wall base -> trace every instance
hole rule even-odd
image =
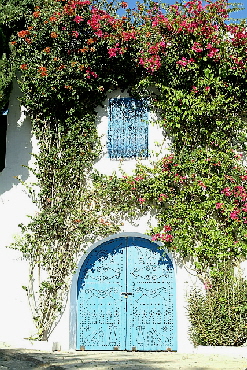
[[[224,355],[238,357],[242,357],[247,358],[247,345],[239,347],[227,346],[199,346],[194,348],[192,353],[196,354],[200,354],[213,355],[211,354]]]

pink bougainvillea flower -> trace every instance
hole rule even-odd
[[[79,34],[79,32],[77,31],[72,31],[72,35],[73,37],[78,38]]]
[[[212,288],[212,284],[208,283],[210,282],[206,282],[204,283],[204,287],[207,291],[208,290]]]
[[[164,201],[168,196],[162,193],[161,193],[158,199],[158,201]]]
[[[169,243],[173,241],[173,236],[170,234],[156,233],[158,234],[153,235],[151,240],[153,241],[160,240],[165,242],[169,242]]]
[[[173,5],[172,6],[171,4],[170,9],[177,11],[178,11],[179,8],[177,4]]]
[[[198,88],[196,86],[192,86],[191,92],[198,93]]]
[[[74,21],[78,24],[83,21],[83,18],[81,16],[77,15],[76,15],[74,19]]]
[[[145,202],[145,198],[141,198],[141,196],[138,200],[140,204],[146,203]]]
[[[233,156],[238,160],[241,160],[243,156],[243,154],[242,153],[238,153]]]
[[[230,188],[228,187],[224,188],[221,192],[223,194],[227,196],[231,196],[232,194],[232,192]]]
[[[247,212],[247,204],[246,202],[243,206],[242,211]]]
[[[110,57],[116,57],[117,53],[117,50],[119,49],[115,48],[112,48],[108,49],[109,58]]]
[[[154,235],[153,235],[151,239],[153,241],[155,241],[159,239],[160,238],[160,234],[158,233]]]
[[[187,59],[183,57],[181,60],[177,61],[177,65],[178,64],[184,67],[187,66],[188,62],[188,60]]]
[[[176,62],[177,64],[183,66],[181,67],[186,67],[188,64],[196,62],[195,61],[193,58],[187,59],[184,57],[182,57],[182,59]]]
[[[168,242],[172,242],[173,240],[173,236],[170,234],[164,234],[161,238],[163,241]]]
[[[92,77],[97,78],[98,76],[96,72],[92,71],[90,73]]]
[[[102,30],[98,30],[95,32],[94,33],[97,37],[101,37],[100,38],[104,36],[104,34]]]
[[[164,47],[164,49],[167,45],[166,42],[162,41],[159,43],[160,47]]]
[[[198,42],[194,42],[193,47],[192,45],[192,50],[198,53],[203,51],[203,49],[200,43]]]
[[[124,31],[122,33],[122,37],[124,41],[128,41],[132,39],[136,39],[136,32],[134,31],[130,32]]]
[[[171,231],[172,229],[173,228],[169,225],[165,225],[163,230],[167,232]]]
[[[221,209],[224,205],[224,203],[216,203],[215,208],[217,209]]]
[[[206,189],[206,185],[201,181],[198,181],[198,185],[202,187],[204,189]]]
[[[238,220],[238,215],[240,211],[239,210],[235,210],[230,213],[230,218],[233,220]]]
[[[213,58],[219,51],[220,50],[216,48],[212,48],[208,54],[207,55],[208,57]]]
[[[244,187],[242,186],[235,186],[234,189],[234,195],[237,197],[243,198],[241,199],[244,200],[246,199],[246,195],[247,195]]]
[[[158,70],[161,66],[161,59],[159,55],[152,55],[148,58],[140,58],[139,60],[139,64],[141,65],[150,72],[152,73]]]

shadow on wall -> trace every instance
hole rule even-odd
[[[20,106],[18,99],[21,93],[16,81],[14,81],[13,88],[10,98],[8,117],[6,145],[6,150],[5,167],[0,174],[0,195],[11,189],[14,185],[18,185],[19,181],[14,177],[19,177],[22,181],[26,181],[29,175],[28,167],[26,167],[31,159],[32,145],[31,123],[29,118],[26,118],[25,108]]]

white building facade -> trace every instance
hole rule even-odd
[[[32,175],[27,168],[32,162],[32,153],[37,150],[37,143],[31,132],[31,123],[18,101],[19,88],[14,85],[10,101],[7,126],[5,167],[0,174],[0,206],[1,228],[0,251],[0,341],[10,345],[27,348],[72,350],[89,349],[97,349],[116,350],[175,350],[179,352],[193,352],[193,346],[189,339],[189,324],[187,314],[187,295],[192,287],[199,284],[189,265],[183,265],[174,255],[167,253],[164,257],[161,252],[153,249],[156,244],[150,242],[150,238],[145,234],[150,224],[156,223],[149,214],[134,223],[126,222],[118,235],[112,235],[91,245],[86,253],[79,259],[76,273],[72,276],[67,305],[60,321],[47,342],[35,342],[28,339],[35,333],[35,329],[25,290],[21,287],[28,285],[29,268],[19,251],[9,248],[15,236],[21,232],[18,224],[28,222],[28,215],[34,214],[36,209],[25,188],[18,180],[32,182]],[[120,99],[127,98],[127,94],[116,92],[110,95],[103,107],[98,109],[98,128],[104,150],[102,157],[95,166],[101,172],[108,175],[119,169],[119,160],[110,158],[107,148],[107,135],[109,120],[109,101],[116,98]],[[169,152],[169,141],[164,139],[161,129],[155,123],[155,117],[149,112],[149,120],[154,122],[148,126],[148,143],[149,159],[142,159],[145,164],[161,150]],[[130,173],[135,168],[136,159],[128,158],[121,162],[125,172]],[[99,305],[103,306],[101,312],[109,312],[108,318],[103,314],[97,314]],[[109,318],[115,314],[122,319],[112,322]],[[114,337],[118,335],[118,330],[122,332],[119,345]],[[112,299],[107,301],[109,306],[104,306],[106,295]],[[143,343],[152,343],[146,348]],[[162,335],[168,339],[162,342]],[[89,347],[94,341],[96,347]],[[120,282],[115,280],[121,275]],[[100,341],[107,344],[99,345]],[[113,324],[113,330],[108,328]],[[152,272],[149,267],[153,266]]]

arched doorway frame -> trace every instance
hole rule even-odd
[[[77,267],[76,271],[72,278],[69,301],[70,300],[69,324],[69,347],[72,351],[76,349],[76,334],[77,312],[77,282],[81,268],[85,260],[91,251],[103,243],[111,240],[123,237],[134,237],[146,239],[151,241],[151,237],[145,234],[140,233],[136,232],[124,232],[122,233],[114,234],[100,240],[92,244],[80,258]],[[164,249],[164,250],[172,261],[174,270],[175,284],[176,286],[176,265],[173,256],[168,251]],[[162,247],[162,243],[158,242],[154,242],[158,245]],[[175,312],[175,316],[177,317],[177,312]]]

